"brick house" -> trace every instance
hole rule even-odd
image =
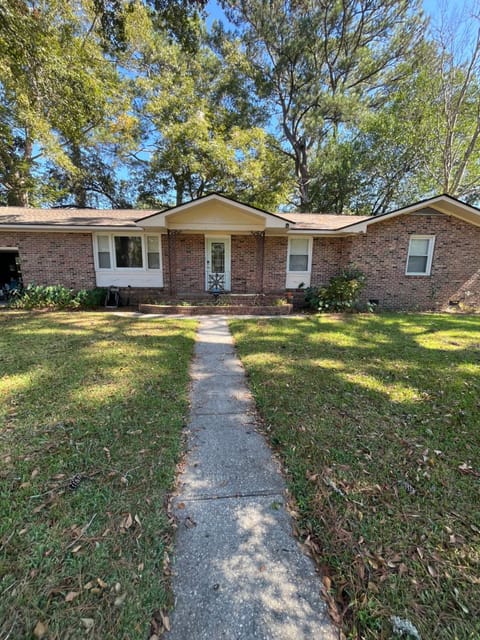
[[[480,302],[480,210],[446,195],[436,197],[376,217],[288,213],[274,214],[245,205],[217,194],[210,195],[164,211],[141,210],[45,209],[0,208],[0,286],[21,278],[24,284],[62,284],[72,289],[118,286],[131,303],[165,297],[201,297],[215,282],[233,294],[260,293],[278,295],[299,287],[325,283],[352,262],[368,276],[364,299],[374,301],[383,309],[438,309],[461,302],[478,306]]]

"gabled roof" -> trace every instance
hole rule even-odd
[[[123,209],[119,210],[62,208],[50,209],[11,207],[0,207],[0,228],[10,228],[40,230],[73,230],[77,231],[101,229],[124,230],[128,231],[168,227],[168,218],[174,219],[176,214],[183,214],[209,202],[220,203],[237,211],[247,220],[256,218],[260,228],[283,230],[290,234],[308,234],[341,235],[365,233],[370,225],[380,223],[400,215],[421,213],[439,213],[456,217],[476,226],[480,226],[480,209],[445,194],[426,199],[402,208],[376,216],[361,216],[305,213],[272,213],[237,201],[217,193],[213,193],[187,203],[160,211],[156,210]]]
[[[446,215],[450,215],[480,227],[480,209],[472,205],[467,204],[447,194],[443,194],[419,201],[417,203],[375,216],[369,217],[360,222],[354,222],[343,228],[351,232],[365,232],[369,226],[401,215],[411,214],[430,209]]]
[[[262,209],[249,205],[244,204],[238,201],[215,192],[209,194],[174,207],[171,207],[147,217],[141,219],[142,226],[149,227],[166,227],[168,218],[173,218],[194,208],[210,203],[215,203],[218,205],[224,205],[237,210],[241,213],[253,216],[262,221],[265,227],[274,228],[285,228],[290,221],[288,214],[284,215],[274,214]]]

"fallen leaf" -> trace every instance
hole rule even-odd
[[[184,525],[188,528],[194,528],[197,524],[192,518],[188,517],[184,519]]]
[[[118,607],[122,606],[126,598],[127,593],[125,593],[115,598],[114,605],[114,606]]]
[[[45,624],[43,622],[39,621],[38,621],[33,631],[33,633],[35,637],[40,639],[44,637],[45,636],[47,632],[47,628]]]
[[[84,627],[85,628],[87,633],[91,631],[93,629],[94,625],[94,619],[90,618],[81,618],[81,622]]]
[[[427,567],[429,574],[433,577],[437,577],[437,574],[435,570],[431,565],[427,565]]]
[[[35,468],[31,473],[31,477],[32,481],[35,477],[37,477],[40,472],[40,470],[39,468]]]
[[[330,577],[326,576],[323,576],[322,579],[323,584],[326,590],[329,590],[331,587],[331,581]]]
[[[261,572],[265,572],[266,570],[266,565],[262,564],[259,568],[260,573]]]
[[[108,584],[100,578],[97,578],[97,582],[99,586],[103,589],[107,588],[108,586]]]
[[[171,628],[169,618],[166,614],[165,616],[161,611],[160,613],[163,625],[167,631],[170,631]]]
[[[70,602],[74,600],[79,594],[79,592],[71,591],[65,596],[65,600],[66,602]]]
[[[76,546],[72,549],[72,553],[74,554],[79,552],[82,547],[82,545],[80,544]]]
[[[93,588],[94,584],[92,581],[90,581],[86,583],[83,588],[86,590],[89,590]]]
[[[42,504],[33,509],[33,513],[38,513],[44,509],[47,505],[45,502],[44,504]]]
[[[132,516],[129,512],[128,514],[124,519],[121,526],[126,529],[128,529],[132,526],[133,522]]]
[[[185,509],[185,503],[181,502],[179,504],[178,502],[177,508],[180,509]]]
[[[137,514],[136,516],[135,514],[134,518],[135,522],[140,526],[141,526],[141,522]]]
[[[138,565],[137,570],[140,572],[142,572],[144,568],[144,564],[143,562]]]

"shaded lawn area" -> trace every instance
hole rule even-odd
[[[310,547],[328,575],[324,581],[331,604],[334,600],[349,638],[375,639],[392,638],[391,615],[406,618],[416,626],[423,639],[479,639],[480,633],[480,318],[464,315],[390,315],[318,316],[303,319],[235,320],[229,323],[264,421],[267,435],[283,459],[301,518],[300,530],[305,535],[311,534]]]
[[[135,320],[94,313],[60,313],[38,314],[0,312],[0,638],[42,637],[63,640],[81,637],[127,639],[147,637],[153,612],[170,606],[170,597],[164,574],[165,552],[172,530],[165,503],[167,492],[171,489],[181,448],[181,430],[188,412],[188,366],[194,343],[195,321],[141,319]],[[78,473],[81,477],[77,490],[69,489],[70,479]]]

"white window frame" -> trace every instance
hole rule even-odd
[[[94,234],[94,253],[95,269],[100,272],[139,273],[147,272],[152,273],[163,273],[162,252],[161,234],[150,233],[148,234],[121,232],[99,233]],[[118,267],[116,263],[115,237],[140,237],[142,248],[142,267]],[[148,267],[148,254],[147,237],[151,236],[158,238],[159,254],[159,268],[157,269]],[[108,237],[110,258],[110,268],[100,267],[98,256],[99,251],[98,236]]]
[[[409,237],[409,242],[405,272],[405,276],[430,276],[433,259],[434,248],[435,244],[435,235],[426,235],[414,234]],[[423,272],[413,272],[408,270],[409,261],[411,256],[411,249],[413,240],[428,240],[428,248],[426,270]]]
[[[311,272],[312,260],[312,253],[313,239],[312,237],[298,236],[292,236],[288,238],[287,264],[287,273],[292,274],[308,274]],[[294,240],[300,240],[307,240],[308,244],[308,262],[306,271],[290,270],[291,241]]]
[[[301,235],[293,235],[288,238],[286,272],[285,289],[296,289],[301,285],[306,287],[310,286],[312,263],[313,241],[313,237]],[[290,263],[291,241],[297,239],[308,240],[308,262],[306,271],[290,271]]]

